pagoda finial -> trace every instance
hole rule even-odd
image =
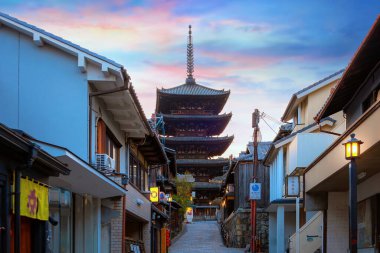
[[[195,83],[195,79],[193,78],[194,66],[193,46],[192,40],[192,36],[191,25],[189,25],[189,32],[187,48],[187,77],[186,82],[187,84],[194,83]]]

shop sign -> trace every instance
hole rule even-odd
[[[260,200],[261,198],[261,183],[250,183],[250,200]]]
[[[289,197],[298,197],[300,194],[300,180],[299,176],[287,176],[286,181],[286,196]]]
[[[20,178],[20,215],[31,218],[36,219],[47,221],[49,218],[49,206],[48,191],[48,187],[36,181],[28,179]]]
[[[162,201],[167,201],[166,196],[167,195],[163,192],[160,192],[159,196],[159,200]]]
[[[150,187],[150,201],[153,202],[158,202],[159,198],[158,199],[159,195],[159,188],[157,187]]]

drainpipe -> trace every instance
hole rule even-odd
[[[89,162],[91,165],[92,155],[92,98],[98,96],[110,94],[122,91],[128,90],[129,88],[130,77],[129,76],[124,68],[121,68],[121,72],[123,76],[124,81],[124,85],[121,87],[119,87],[112,89],[104,91],[100,91],[92,92],[89,93],[89,144],[88,149],[89,155],[88,153]]]
[[[36,158],[37,158],[38,150],[37,146],[33,144],[29,153],[28,161],[27,162],[24,166],[20,167],[15,170],[15,202],[14,209],[15,207],[14,234],[14,245],[15,253],[20,253],[21,247],[20,249],[21,230],[21,226],[20,205],[20,187],[21,175],[21,171],[25,169],[31,169]]]

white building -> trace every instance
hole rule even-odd
[[[291,121],[293,122],[282,126],[274,141],[272,146],[266,157],[264,162],[269,168],[270,184],[269,205],[267,209],[269,213],[269,251],[272,253],[282,253],[290,248],[289,239],[295,232],[296,226],[296,201],[295,197],[288,197],[285,192],[286,188],[285,182],[288,176],[301,175],[303,170],[337,138],[336,134],[344,131],[345,124],[343,116],[341,112],[325,118],[318,124],[314,123],[313,117],[323,105],[335,84],[341,77],[343,70],[340,71],[317,82],[294,94],[291,99],[283,115],[282,121],[286,122]],[[304,213],[302,207],[300,216],[301,226],[316,213]],[[301,195],[301,204],[303,201],[303,196]],[[302,179],[300,188],[302,190]]]

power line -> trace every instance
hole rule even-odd
[[[262,118],[266,125],[276,134],[278,133],[268,124],[264,118]]]

